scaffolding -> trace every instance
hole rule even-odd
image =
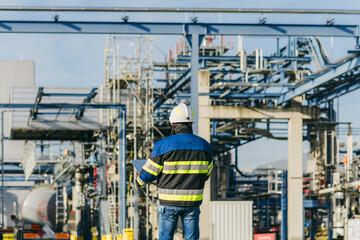
[[[152,39],[147,36],[137,37],[138,38],[113,36],[107,36],[105,54],[105,83],[103,88],[103,95],[107,97],[107,101],[116,104],[126,104],[128,110],[127,113],[126,123],[128,135],[128,152],[127,161],[134,159],[143,159],[150,156],[153,145],[154,134],[153,109],[153,104],[151,100],[153,97],[153,46]],[[110,127],[116,118],[111,109],[109,110],[107,141],[110,154],[107,154],[108,182],[107,198],[110,205],[110,231],[113,236],[120,234],[120,222],[117,218],[117,211],[120,211],[119,206],[118,184],[124,184],[115,176],[118,172],[117,169],[120,164],[117,160],[116,155],[117,151],[115,145],[117,141],[117,137],[116,128]],[[126,224],[135,230],[135,235],[137,235],[138,217],[137,202],[136,173],[132,166],[128,167],[128,176],[126,180],[134,184],[129,184],[126,190],[127,196],[127,207],[132,209]],[[149,230],[149,213],[146,209],[145,220],[145,224]],[[149,202],[147,200],[145,208],[148,209]],[[147,186],[146,193],[150,192]]]

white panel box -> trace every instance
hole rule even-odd
[[[360,238],[360,219],[349,219],[348,222],[348,240],[359,240]]]
[[[8,61],[0,60],[0,103],[5,104],[11,102],[11,94],[10,89],[14,87],[30,87],[34,86],[34,69],[35,65],[34,61]],[[19,161],[23,155],[24,141],[4,141],[4,149],[5,161]],[[10,137],[11,121],[11,112],[5,109],[4,116],[4,133],[5,137]],[[1,148],[0,153],[1,155]]]
[[[253,216],[252,212],[253,206],[253,201],[213,201],[209,204],[211,205],[211,210],[210,214],[211,218],[211,236],[210,240],[253,240]]]

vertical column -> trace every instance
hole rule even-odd
[[[107,200],[107,187],[106,172],[107,168],[106,164],[107,160],[106,155],[106,140],[104,134],[101,134],[98,141],[100,146],[99,161],[99,173],[98,178],[99,182],[99,186],[101,190],[101,196],[99,211],[98,233],[99,233],[98,239],[101,239],[101,236],[104,235],[110,234],[110,208],[109,203]]]
[[[302,147],[302,143],[303,139],[302,132],[303,122],[302,118],[299,117],[289,118],[288,127],[288,240],[303,240],[303,184]]]
[[[138,201],[138,188],[136,183],[136,179],[137,175],[135,167],[134,167],[133,171],[134,171],[133,175],[134,187],[134,231],[134,239],[138,240],[139,238],[139,228],[138,230],[139,220]],[[134,120],[133,118],[134,124],[134,159],[137,159],[137,99],[138,98],[134,97],[134,107],[133,112]]]
[[[75,225],[76,229],[78,229],[80,224],[81,218],[81,209],[80,211],[82,196],[83,196],[82,191],[81,180],[83,177],[79,170],[78,169],[75,173],[75,185],[73,188],[72,198],[73,200],[73,209],[71,210],[75,211]]]
[[[5,148],[4,147],[4,111],[1,111],[1,150],[1,178],[2,176],[1,185],[1,204],[2,212],[1,225],[3,229],[5,227],[4,222],[4,208],[5,210],[4,201],[5,194],[4,189],[4,152]]]
[[[210,196],[211,198],[210,189],[210,180],[208,180],[205,185],[203,198],[203,202],[201,206],[200,225],[200,240],[206,240],[210,239],[211,228],[210,219]],[[206,96],[198,96],[198,109],[197,113],[198,119],[198,135],[206,140],[210,143],[210,119],[206,116],[203,115],[208,112],[207,107],[209,107],[210,100],[208,95]],[[209,93],[209,82],[210,76],[209,71],[201,70],[196,73],[199,81],[198,85],[198,89],[199,93]],[[194,76],[192,73],[192,77]],[[194,112],[195,115],[195,109]]]
[[[126,228],[126,110],[124,109],[120,109],[120,114],[118,130],[118,170],[120,179],[119,186],[119,190],[118,194],[119,198],[119,205],[120,209],[119,214],[119,220],[118,231],[120,235],[122,233],[124,228]]]
[[[281,212],[282,216],[281,225],[281,240],[287,240],[287,173],[285,170],[282,174],[282,178],[281,191],[282,192],[281,197]]]
[[[199,98],[199,94],[198,89],[199,91],[198,80],[199,59],[199,35],[197,34],[192,34],[191,47],[192,47],[191,58],[191,106],[194,112],[195,123],[193,127],[194,134],[199,134],[198,130],[199,122],[198,124],[199,112]]]
[[[346,142],[347,150],[347,162],[345,167],[346,171],[346,182],[354,181],[354,179],[350,179],[354,176],[351,176],[352,172],[352,169],[351,169],[353,162],[353,143],[352,128],[352,124],[349,124],[347,138],[347,144]]]

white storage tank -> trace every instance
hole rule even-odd
[[[56,190],[50,185],[41,185],[30,192],[28,196],[24,199],[20,206],[19,211],[19,216],[20,220],[24,223],[34,224],[49,225],[53,229],[55,229],[56,217]]]

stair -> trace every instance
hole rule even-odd
[[[111,233],[113,233],[115,232],[116,222],[116,205],[115,200],[113,195],[109,195],[108,198],[108,200],[110,208],[110,229]]]
[[[55,207],[56,205],[55,212],[55,222],[56,230],[61,232],[64,225],[65,225],[67,218],[67,195],[65,186],[57,186],[55,187],[56,191],[56,196]]]

